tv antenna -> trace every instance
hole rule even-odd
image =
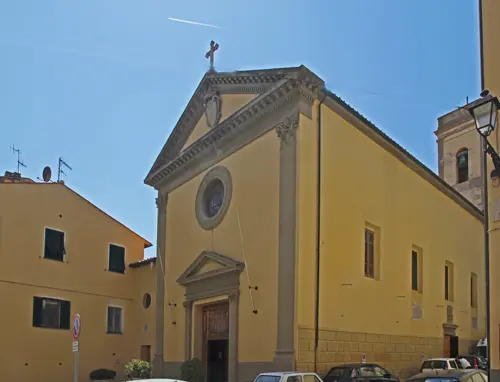
[[[72,169],[62,158],[63,157],[59,157],[58,170],[58,177],[57,181],[59,182],[61,179],[61,174],[63,175],[67,175],[63,170],[63,166],[69,169],[69,170],[73,170]]]
[[[16,149],[14,143],[13,145],[9,147],[12,149],[13,154],[16,154],[17,152],[17,173],[20,173],[20,167],[22,167],[27,168],[27,167],[20,159],[21,152],[20,149]]]

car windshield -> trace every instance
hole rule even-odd
[[[364,377],[369,377],[374,376],[383,377],[387,372],[381,368],[377,366],[364,366],[359,368],[359,374],[357,375]]]
[[[422,366],[422,369],[445,369],[446,367],[446,361],[442,360],[432,360],[428,361],[425,361]]]
[[[486,355],[487,351],[487,347],[485,346],[478,346],[477,349],[477,355],[483,357],[485,357],[486,359],[487,353]]]
[[[268,375],[261,375],[260,377],[259,375],[255,382],[279,382],[281,378],[280,376]]]

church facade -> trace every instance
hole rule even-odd
[[[419,369],[422,359],[466,353],[485,334],[485,312],[483,287],[484,271],[481,211],[473,204],[336,95],[325,89],[324,81],[304,66],[225,73],[209,71],[200,83],[144,181],[158,191],[158,243],[155,354],[153,367],[155,376],[178,376],[183,361],[198,357],[207,364],[208,381],[252,381],[259,372],[278,370],[326,371],[332,365],[349,362],[376,362],[403,377]]]

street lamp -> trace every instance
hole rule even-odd
[[[488,379],[490,381],[491,357],[490,318],[490,272],[489,239],[489,213],[488,192],[487,169],[487,155],[491,155],[495,170],[495,175],[500,173],[500,158],[494,149],[488,142],[488,136],[495,130],[497,119],[497,113],[500,107],[500,103],[496,97],[490,95],[488,91],[483,91],[481,94],[482,98],[478,101],[469,107],[469,111],[475,121],[477,130],[482,138],[483,150],[482,161],[484,208],[484,246],[485,264],[486,310],[486,337],[487,341]]]

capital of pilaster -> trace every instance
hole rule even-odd
[[[294,115],[287,117],[275,127],[277,135],[284,143],[289,143],[290,139],[295,138],[296,131],[298,127],[299,123],[298,114],[294,114]]]
[[[163,208],[165,208],[168,201],[168,194],[164,193],[158,193],[158,197],[156,199],[156,204],[158,209]]]

